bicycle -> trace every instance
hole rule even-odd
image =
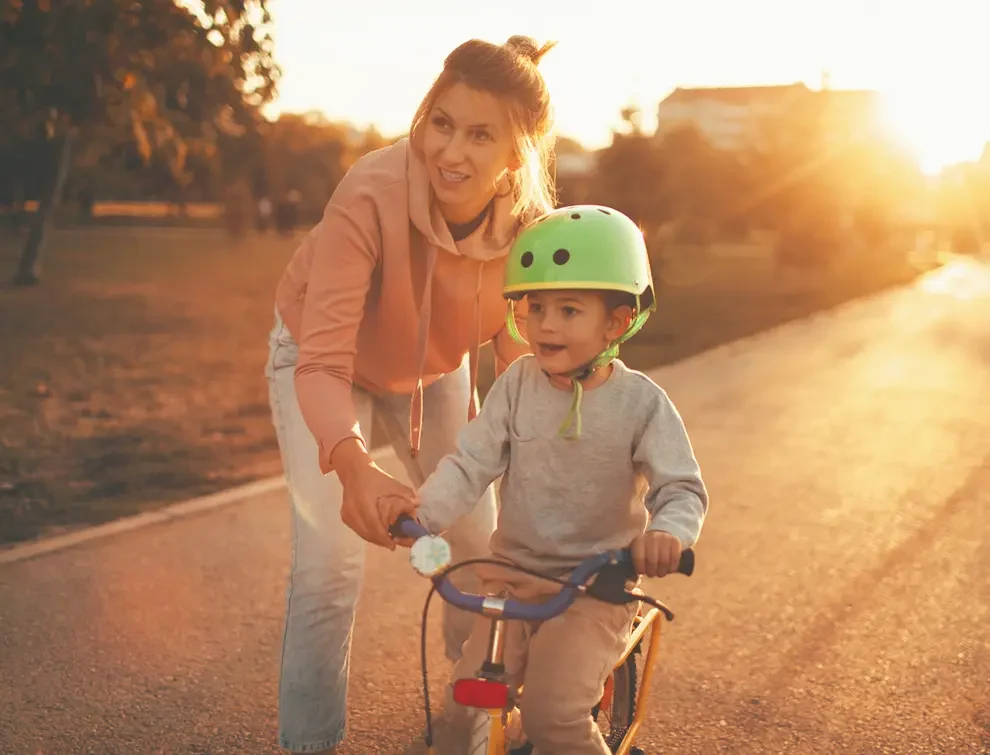
[[[434,591],[455,607],[492,618],[486,659],[476,677],[455,681],[452,695],[457,704],[474,709],[468,749],[469,755],[529,755],[533,748],[528,742],[512,743],[521,733],[518,709],[513,703],[517,692],[508,688],[503,661],[505,620],[545,621],[564,613],[580,594],[613,603],[640,602],[627,646],[606,682],[602,697],[591,713],[613,755],[645,755],[633,742],[645,716],[647,696],[659,647],[661,628],[660,615],[672,622],[674,614],[666,605],[637,589],[626,590],[626,580],[637,578],[629,549],[610,550],[584,559],[566,580],[555,578],[492,558],[475,558],[451,564],[450,547],[442,537],[431,535],[419,522],[403,514],[389,529],[391,536],[413,539],[409,557],[413,569],[433,582],[424,604],[421,637],[421,659],[425,715],[425,740],[427,755],[433,755],[433,735],[428,683],[426,630],[429,605]],[[452,571],[479,563],[496,564],[563,585],[556,595],[536,604],[521,603],[513,599],[463,593],[446,578]],[[677,572],[690,577],[694,569],[694,550],[684,549]],[[642,643],[647,630],[651,632],[644,663],[642,680],[638,682],[636,656],[642,653]],[[600,720],[607,717],[607,730]]]

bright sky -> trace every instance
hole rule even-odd
[[[611,127],[619,123],[619,110],[631,101],[643,109],[648,129],[658,102],[675,86],[725,86],[802,81],[817,89],[823,69],[830,71],[832,88],[873,88],[885,93],[897,131],[930,170],[978,156],[990,136],[990,6],[988,0],[772,0],[697,0],[691,3],[668,0],[501,0],[497,3],[457,0],[380,0],[363,4],[354,0],[270,0],[276,27],[276,57],[283,69],[279,110],[322,110],[328,117],[364,126],[372,123],[389,136],[404,132],[415,109],[452,48],[473,36],[500,43],[515,32],[560,43],[540,64],[554,97],[559,132],[592,147],[608,145]]]

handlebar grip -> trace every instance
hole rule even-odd
[[[693,548],[688,547],[682,550],[677,570],[677,573],[687,576],[692,576],[695,566],[695,554]],[[626,548],[620,551],[619,562],[627,566],[628,576],[634,579],[639,576],[635,571],[632,564],[632,555],[630,549]]]
[[[695,565],[695,551],[691,548],[686,548],[682,550],[678,567],[677,572],[685,576],[691,576],[693,573]]]
[[[395,538],[401,537],[415,539],[425,536],[430,534],[426,528],[415,519],[405,514],[401,514],[388,529],[389,535]]]

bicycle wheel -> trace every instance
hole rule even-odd
[[[638,646],[621,665],[615,668],[606,682],[605,689],[602,699],[592,710],[592,714],[609,748],[614,752],[618,749],[633,720],[635,708],[638,684],[636,654],[640,651]]]
[[[494,727],[490,712],[486,710],[473,710],[469,719],[469,742],[467,751],[468,755],[509,755],[510,751],[504,740],[504,729],[500,726]]]
[[[617,751],[634,717],[638,684],[636,655],[641,652],[639,643],[622,665],[614,669],[607,681],[602,699],[592,710],[591,714],[611,751]],[[472,738],[472,746],[478,748],[477,752],[483,753],[487,752],[484,748],[488,741],[485,725],[480,722],[475,731],[476,737]],[[507,755],[532,755],[533,745],[527,742],[516,747],[507,749]],[[468,751],[474,755],[475,748]]]

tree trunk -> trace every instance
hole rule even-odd
[[[41,258],[46,236],[53,222],[55,213],[58,208],[71,161],[72,149],[76,133],[74,128],[67,128],[60,139],[54,169],[50,177],[49,189],[43,193],[37,211],[32,219],[27,240],[23,249],[13,281],[15,285],[34,285],[40,282]]]

